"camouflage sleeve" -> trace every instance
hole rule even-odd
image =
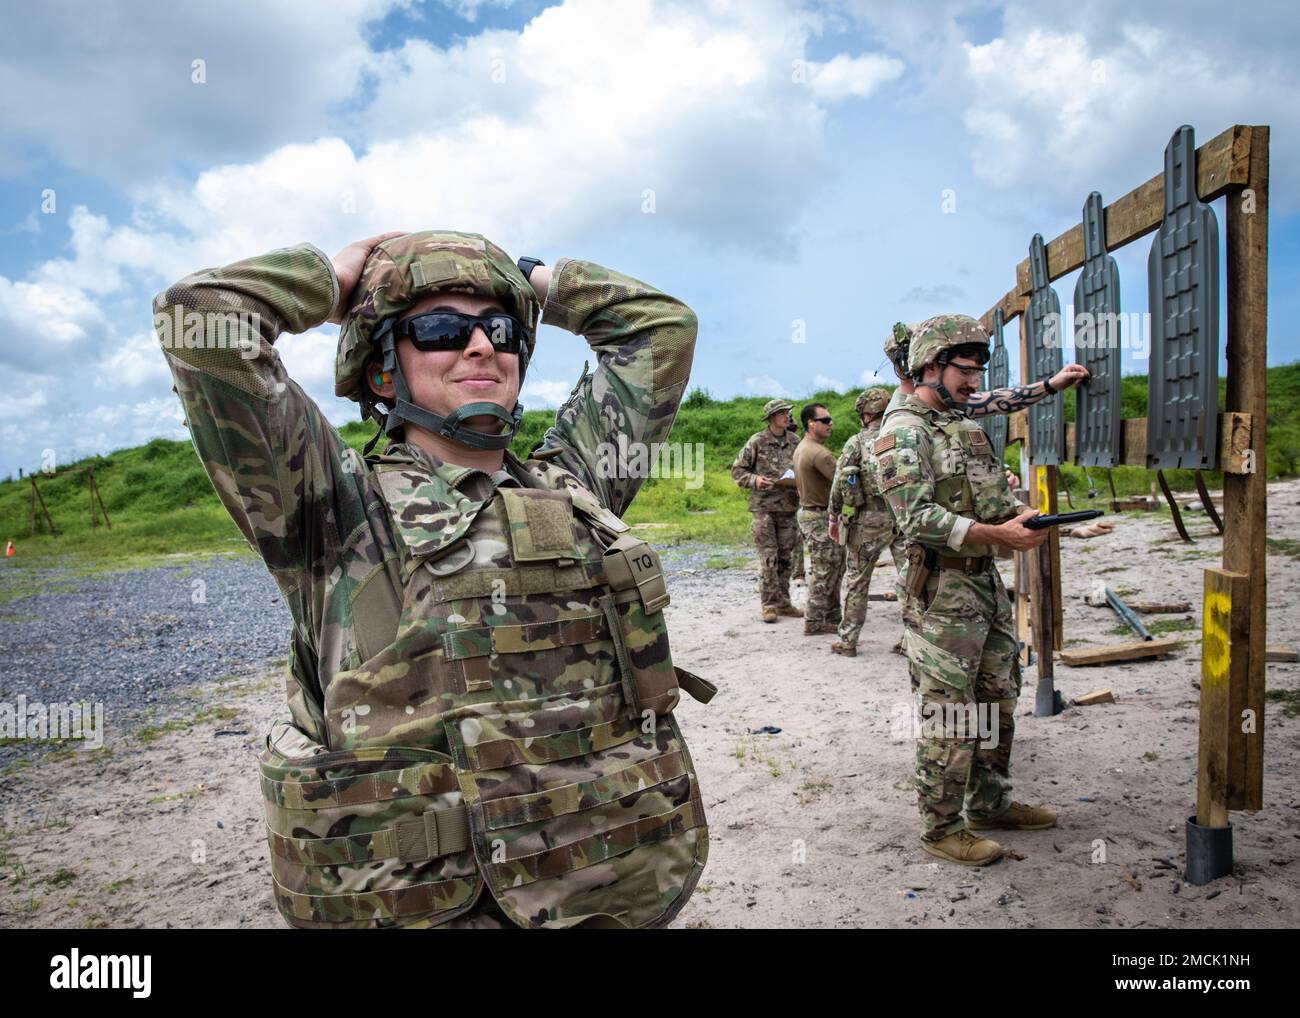
[[[849,439],[843,448],[836,467],[830,491],[828,509],[829,513],[833,515],[840,513],[843,507],[842,476],[845,466],[852,466],[857,464],[856,452],[860,444],[855,436]]]
[[[553,460],[578,476],[616,514],[623,515],[645,478],[636,470],[610,469],[610,458],[640,459],[632,451],[666,441],[689,377],[697,331],[697,316],[684,303],[632,278],[583,260],[560,259],[554,270],[543,309],[543,322],[583,336],[598,357],[598,369],[582,378],[547,433],[537,455],[545,456],[549,450],[562,449]]]
[[[922,429],[903,424],[890,433],[894,438],[893,447],[877,453],[878,485],[900,531],[908,538],[933,547],[960,550],[972,521],[951,512],[934,501],[934,476],[930,463],[932,444]]]
[[[751,437],[742,448],[731,467],[731,476],[738,486],[742,488],[751,489],[755,487],[755,471],[757,455],[756,456],[757,443],[755,438]]]
[[[154,297],[154,325],[182,403],[194,447],[220,499],[248,543],[261,556],[280,587],[297,623],[313,633],[314,604],[345,538],[364,518],[362,465],[306,393],[287,374],[272,344],[282,332],[301,333],[324,322],[338,295],[338,283],[330,260],[317,248],[304,244],[189,275]]]

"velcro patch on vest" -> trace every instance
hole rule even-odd
[[[877,479],[878,487],[882,494],[902,485],[906,479],[899,471],[892,455],[880,456],[877,464],[878,468]],[[893,439],[892,433],[888,438]]]
[[[896,441],[896,433],[891,433],[881,437],[876,440],[873,446],[873,452],[878,455],[894,448]]]
[[[584,557],[576,545],[573,530],[573,507],[567,492],[522,488],[501,488],[499,492],[505,504],[513,556],[517,562],[554,560],[576,560]]]
[[[602,614],[577,618],[515,625],[500,625],[453,630],[443,635],[444,654],[451,660],[484,656],[494,653],[522,653],[583,644],[599,640],[608,636],[608,627]]]

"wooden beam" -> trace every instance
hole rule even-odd
[[[999,309],[1003,310],[1004,323],[1008,323],[1017,317],[1024,314],[1028,305],[1028,298],[1022,297],[1014,290],[1007,292],[1003,297],[981,316],[980,321],[985,331],[991,334],[993,329],[993,316],[995,311]]]
[[[1163,637],[1150,640],[1072,648],[1061,652],[1060,657],[1062,663],[1074,667],[1141,659],[1149,657],[1162,657],[1178,649],[1181,641],[1175,637]]]
[[[1260,453],[1253,450],[1253,419],[1251,414],[1229,411],[1219,415],[1220,453],[1220,467],[1226,474],[1244,474],[1253,465],[1258,465]],[[1132,418],[1122,420],[1123,431],[1120,464],[1146,468],[1147,418]],[[1027,411],[1018,411],[1008,416],[1008,445],[1027,439]],[[1066,423],[1065,461],[1074,462],[1076,451],[1076,423]]]
[[[1261,144],[1257,131],[1265,131],[1261,145],[1265,151],[1265,179],[1267,175],[1267,129],[1234,125],[1197,149],[1197,192],[1202,201],[1210,202],[1234,188],[1247,184],[1252,157]],[[1164,176],[1162,170],[1148,181],[1104,208],[1105,245],[1110,252],[1151,232],[1158,226],[1164,215]],[[1048,279],[1053,280],[1081,267],[1084,260],[1082,222],[1046,244]],[[1009,295],[1028,295],[1032,288],[1029,261],[1027,257],[1016,266],[1016,287]]]
[[[1027,411],[1021,410],[1008,415],[1008,428],[1007,445],[1019,441],[1024,441],[1027,445],[1028,434]]]
[[[1248,663],[1243,687],[1231,689],[1231,708],[1236,722],[1229,730],[1231,741],[1228,808],[1257,810],[1263,807],[1264,698],[1267,607],[1266,551],[1267,469],[1264,427],[1254,433],[1250,447],[1253,472],[1225,474],[1223,569],[1249,576],[1249,614]],[[1266,376],[1267,354],[1269,127],[1249,127],[1246,188],[1226,201],[1226,257],[1227,359],[1226,410],[1249,414],[1259,423],[1267,420]],[[1245,710],[1253,712],[1253,731],[1243,732],[1242,715]]]
[[[1250,577],[1245,574],[1219,569],[1206,569],[1202,626],[1202,660],[1197,795],[1197,823],[1204,827],[1225,827],[1228,823],[1231,773],[1233,766],[1232,731],[1241,727],[1232,705],[1234,687],[1245,687],[1249,667]]]

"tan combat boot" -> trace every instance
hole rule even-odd
[[[1034,807],[1013,801],[1006,811],[996,817],[987,819],[968,818],[968,826],[972,829],[980,830],[997,829],[1026,830],[1039,830],[1054,827],[1057,821],[1056,812],[1047,807]]]
[[[848,657],[857,657],[856,645],[846,643],[839,641],[832,644],[830,649],[832,653]]]
[[[763,623],[775,623],[778,618],[778,614],[777,609],[773,606],[762,606],[761,616]]]
[[[780,616],[789,617],[800,618],[804,617],[804,612],[800,609],[791,603],[777,605],[777,612]]]
[[[999,843],[990,839],[977,837],[964,828],[938,841],[921,840],[922,848],[930,854],[945,860],[968,866],[984,866],[994,862],[1002,857],[1003,849]]]
[[[837,633],[837,627],[829,623],[821,622],[813,622],[805,620],[804,635],[808,636],[812,635],[833,634]]]

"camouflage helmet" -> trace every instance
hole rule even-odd
[[[448,291],[473,294],[498,301],[505,310],[523,323],[526,333],[526,355],[521,356],[521,374],[534,349],[539,306],[535,291],[505,252],[479,234],[444,231],[423,231],[400,236],[378,244],[371,252],[363,268],[339,334],[335,370],[335,394],[367,405],[375,399],[365,380],[367,365],[380,355],[371,342],[377,327],[386,319],[397,316],[431,292]]]
[[[896,322],[892,328],[884,343],[884,353],[891,362],[895,362],[900,352],[906,356],[908,346],[914,331],[914,327],[901,322]]]
[[[908,366],[910,374],[919,379],[924,367],[937,361],[944,352],[966,344],[982,345],[987,349],[990,341],[988,335],[978,321],[970,316],[959,314],[942,314],[927,319],[915,327],[910,345]]]
[[[881,387],[874,387],[861,393],[855,401],[854,407],[856,414],[860,417],[866,413],[880,413],[885,410],[891,397],[889,390]]]
[[[768,420],[773,415],[781,411],[792,412],[792,407],[789,403],[782,399],[777,398],[768,401],[763,407],[762,414],[764,420]]]

